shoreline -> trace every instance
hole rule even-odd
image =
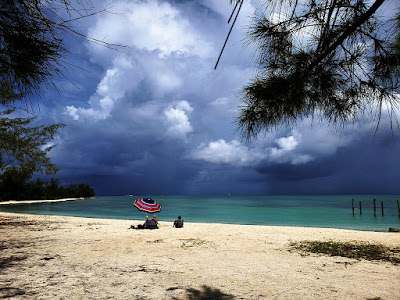
[[[18,201],[16,200],[0,201],[0,205],[21,205],[25,204],[44,203],[63,202],[70,201],[89,200],[94,199],[94,197],[84,198],[86,197],[81,197],[79,198],[68,198],[54,199],[34,200],[20,200]]]
[[[208,224],[221,225],[244,226],[267,227],[272,227],[295,228],[308,228],[321,229],[346,230],[360,232],[371,232],[384,233],[388,232],[391,227],[387,227],[387,229],[377,230],[378,229],[372,230],[365,229],[343,228],[332,227],[310,226],[288,225],[279,225],[257,224],[246,224],[232,223],[210,222],[200,222],[192,221],[191,224]],[[143,223],[145,219],[133,219],[111,218],[84,216],[59,215],[57,214],[40,214],[20,212],[8,212],[0,211],[0,216],[3,214],[11,214],[19,216],[30,216],[53,217],[78,218],[94,220],[124,221],[128,221],[137,222],[135,225]],[[60,201],[56,200],[46,200],[41,203],[50,202],[48,203],[55,202],[71,201],[82,200],[91,200],[86,198],[65,198]],[[174,221],[161,221],[167,223],[171,223],[171,227]],[[20,203],[12,203],[8,205],[17,205]],[[35,202],[23,203],[26,204],[36,203]]]
[[[346,228],[325,227],[309,226],[281,225],[250,224],[221,223],[219,222],[188,222],[186,220],[184,224],[189,224],[193,226],[213,226],[252,227],[259,228],[257,227],[289,229],[320,230],[346,231],[364,233],[380,233],[384,234],[388,233],[392,234],[397,232],[381,231],[377,231]],[[93,220],[109,223],[120,223],[127,222],[135,223],[131,225],[143,224],[144,219],[128,219],[108,218],[64,215],[42,214],[36,214],[13,212],[6,212],[0,211],[0,217],[5,217],[30,218],[49,219],[53,218],[57,221],[59,219],[71,221],[75,220],[78,221],[95,221]],[[161,228],[169,226],[173,228],[173,221],[165,221],[161,219],[159,222],[164,224]],[[64,201],[83,200],[79,198],[71,198],[73,200],[66,200],[70,198],[66,198]],[[56,200],[46,200],[46,202],[59,202]],[[400,234],[398,234],[399,242],[400,247]]]
[[[400,267],[389,262],[364,260],[315,254],[303,254],[289,249],[290,242],[309,240],[353,242],[365,242],[400,248],[400,237],[398,233],[382,232],[367,232],[352,230],[324,228],[196,223],[185,222],[184,228],[172,228],[172,222],[160,221],[160,230],[131,230],[130,225],[138,225],[143,220],[98,219],[47,215],[33,215],[0,212],[0,235],[3,241],[0,261],[6,262],[0,274],[0,285],[8,288],[0,290],[0,296],[17,299],[28,298],[53,299],[69,298],[74,299],[103,299],[111,295],[118,299],[199,299],[207,297],[221,299],[354,299],[358,300],[373,299],[398,300],[400,293]]]
[[[377,223],[372,225],[368,223],[355,224],[355,225],[349,222],[341,224],[340,222],[332,224],[332,222],[325,224],[322,222],[309,223],[305,222],[290,222],[286,224],[283,222],[260,222],[257,220],[254,222],[249,222],[249,220],[237,220],[231,224],[230,220],[225,221],[221,220],[220,224],[240,225],[261,226],[273,226],[296,227],[325,228],[329,228],[360,231],[365,232],[388,232],[390,228],[400,229],[400,224],[396,218],[395,222],[386,222],[386,224]],[[25,214],[29,214],[29,210],[16,208],[17,206],[44,203],[57,203],[71,201],[85,201],[89,200],[100,199],[99,197],[92,197],[88,198],[67,198],[55,199],[33,200],[22,200],[18,201],[14,200],[0,202],[0,213],[3,207],[3,212],[11,212]],[[76,217],[85,217],[93,219],[100,219],[105,218],[119,220],[129,220],[131,216],[129,215],[121,215],[109,213],[101,215],[91,214],[86,214],[78,211],[74,213],[72,211],[69,216]],[[52,209],[49,209],[45,212],[33,209],[30,214],[35,215],[60,215]],[[201,218],[193,221],[195,223],[215,223],[214,220],[202,220]],[[175,220],[170,216],[170,221]],[[15,205],[15,209],[11,208]]]

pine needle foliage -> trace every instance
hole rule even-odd
[[[364,0],[273,0],[264,2],[264,11],[256,13],[248,32],[248,44],[257,50],[257,75],[242,89],[243,103],[237,122],[238,127],[247,139],[256,138],[261,131],[267,131],[283,125],[294,126],[298,120],[309,117],[325,120],[332,124],[343,124],[354,119],[360,113],[370,112],[377,115],[378,125],[380,119],[382,107],[388,107],[390,114],[394,116],[393,112],[398,109],[398,94],[400,86],[400,19],[393,19],[391,24],[379,17],[379,9],[385,0],[368,1]]]
[[[12,117],[16,109],[26,111],[32,115],[32,101],[43,98],[42,91],[51,86],[56,87],[53,82],[56,77],[62,76],[68,66],[63,59],[66,52],[63,46],[63,37],[68,33],[115,50],[125,46],[116,45],[85,36],[74,30],[72,24],[76,21],[108,10],[95,10],[90,0],[78,0],[74,1],[66,0],[0,0],[0,175],[8,168],[20,168],[19,171],[40,172],[48,174],[53,174],[58,170],[47,156],[48,152],[55,147],[51,142],[63,124],[55,124],[48,126],[31,126],[35,118],[30,117],[24,118]]]
[[[31,100],[42,96],[41,89],[52,86],[56,88],[52,80],[58,76],[62,76],[69,65],[62,59],[67,52],[63,45],[63,37],[67,34],[77,36],[88,41],[116,50],[127,48],[127,46],[112,44],[82,34],[74,29],[73,24],[82,19],[104,12],[108,12],[108,6],[102,10],[96,10],[90,0],[78,0],[74,1],[66,0],[1,0],[0,5],[0,104],[11,106],[21,100],[25,104]]]
[[[5,112],[0,113],[0,174],[8,169],[17,167],[32,172],[39,172],[47,174],[55,174],[58,170],[54,164],[50,162],[50,158],[46,155],[54,148],[54,144],[51,143],[59,129],[65,125],[59,124],[55,124],[48,126],[30,126],[35,118],[22,118],[6,117],[14,112],[14,110],[10,110]]]
[[[56,32],[51,25],[50,21],[44,16],[41,1],[29,0],[2,0],[0,6],[0,104],[7,105],[13,105],[16,101],[24,99],[31,99],[36,96],[39,96],[41,87],[48,85],[52,77],[61,73],[60,69],[62,66],[60,59],[64,50],[62,47],[62,40],[56,36]]]

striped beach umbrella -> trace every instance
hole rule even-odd
[[[153,213],[161,211],[161,206],[155,201],[149,198],[138,198],[140,199],[136,199],[133,205],[140,210],[143,211],[150,213]]]

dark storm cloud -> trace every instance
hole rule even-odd
[[[75,50],[66,57],[73,66],[67,75],[69,80],[59,79],[58,85],[62,95],[50,92],[42,108],[37,122],[60,122],[66,124],[55,141],[57,146],[51,153],[52,159],[61,170],[56,176],[65,184],[85,182],[93,186],[98,195],[152,194],[284,194],[353,193],[399,193],[399,143],[386,143],[389,125],[383,121],[380,134],[371,142],[373,131],[370,124],[358,123],[340,133],[326,126],[313,126],[310,120],[301,121],[295,129],[284,128],[259,139],[256,143],[248,145],[242,142],[234,123],[240,101],[238,92],[253,74],[250,51],[242,48],[244,29],[253,10],[249,3],[245,3],[217,71],[212,70],[229,28],[227,22],[231,9],[224,0],[184,1],[149,1],[122,1],[112,9],[118,14],[97,15],[93,19],[84,21],[89,35],[113,43],[129,45],[133,51],[127,53],[114,51],[75,39],[68,39],[67,45]]]
[[[276,194],[388,194],[400,194],[400,174],[397,167],[400,166],[400,157],[396,154],[400,153],[400,145],[398,141],[397,142],[382,136],[375,137],[372,141],[370,135],[365,135],[356,143],[354,143],[350,146],[339,149],[335,155],[319,159],[304,165],[297,165],[287,164],[271,165],[269,164],[257,167],[257,171],[265,176],[265,181],[269,182],[270,192]]]
[[[269,176],[274,178],[279,181],[299,181],[317,178],[325,177],[329,176],[332,172],[333,167],[332,166],[333,162],[328,159],[312,162],[305,165],[294,165],[286,163],[285,164],[261,166],[257,167],[257,171],[262,174],[265,174]]]

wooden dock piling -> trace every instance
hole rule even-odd
[[[400,205],[399,200],[397,200],[398,212],[399,218],[400,216]]]
[[[355,210],[359,209],[360,213],[361,216],[362,214],[362,201],[359,201],[359,208],[356,208],[355,206],[355,202],[353,197],[352,199],[352,211],[353,217],[355,214]],[[373,201],[373,205],[374,215],[376,218],[376,211],[377,209],[376,200],[374,197]],[[382,199],[381,204],[381,215],[384,216],[384,202]],[[396,200],[397,202],[398,215],[400,219],[400,200]],[[390,209],[390,204],[389,207]]]
[[[373,204],[374,212],[374,216],[376,216],[376,199],[373,199]]]

